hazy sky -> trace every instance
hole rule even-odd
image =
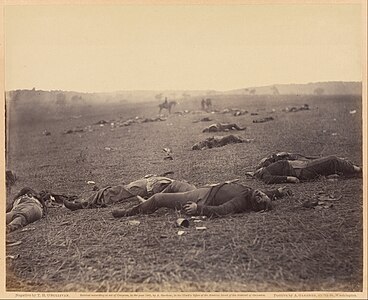
[[[210,89],[223,90],[279,83],[300,83],[341,80],[348,81],[362,81],[362,45],[361,8],[359,4],[296,5],[184,5],[56,6],[5,6],[5,66],[6,90],[22,88],[33,88],[46,90],[55,89],[82,91],[111,91],[129,89]]]

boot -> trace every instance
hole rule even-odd
[[[112,211],[112,215],[116,218],[126,217],[125,216],[127,215],[127,211],[123,209],[116,209]]]
[[[82,203],[78,202],[73,202],[66,200],[63,201],[65,207],[73,211],[80,209],[82,209],[83,208]]]

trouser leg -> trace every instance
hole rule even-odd
[[[224,146],[230,143],[232,143],[233,137],[233,135],[228,135],[223,137],[219,140],[219,144],[220,146]]]
[[[104,196],[104,191],[107,189],[103,189],[98,191],[92,195],[87,199],[76,203],[82,208],[90,208],[103,207],[107,205],[105,205]]]
[[[353,164],[343,159],[339,158],[335,156],[330,156],[322,158],[313,160],[309,162],[307,166],[303,168],[300,175],[301,179],[311,179],[315,178],[319,176],[326,176],[334,174],[338,174],[347,175],[352,174],[355,172]]]
[[[14,212],[13,211],[9,211],[11,212],[6,213],[6,224],[8,224],[13,220],[14,216]]]
[[[122,202],[122,201],[135,198],[135,195],[134,195],[127,190],[124,186],[112,186],[114,187],[110,187],[103,189],[99,190],[98,192],[94,194],[85,201],[83,201],[79,204],[84,208],[92,208],[105,207],[110,204],[113,203]]]
[[[245,129],[240,127],[236,124],[234,123],[229,125],[232,127],[230,128],[235,128],[235,129],[240,131]]]
[[[181,209],[184,204],[189,201],[187,197],[181,193],[179,194],[168,194],[156,194],[146,201],[128,211],[128,215],[145,214],[149,214],[154,212],[158,209],[164,207],[175,209]]]
[[[146,201],[128,210],[114,214],[117,216],[130,216],[140,214],[149,214],[154,212],[160,208],[164,207],[174,209],[182,209],[183,205],[190,201],[197,202],[205,196],[208,191],[208,188],[201,188],[195,190],[182,193],[160,193],[156,194],[151,197]]]
[[[23,215],[18,215],[8,224],[7,224],[6,228],[6,232],[11,232],[27,225],[28,223],[26,219]]]
[[[175,193],[191,191],[196,189],[197,188],[193,185],[186,182],[184,182],[175,180],[167,186],[161,193]]]

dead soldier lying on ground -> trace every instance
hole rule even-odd
[[[44,202],[42,198],[39,193],[28,187],[25,187],[15,196],[13,202],[7,207],[6,214],[6,232],[8,233],[21,228],[25,226],[42,218],[46,212],[46,207]]]
[[[213,186],[200,188],[186,192],[171,194],[166,194],[160,193],[154,195],[144,202],[130,209],[118,209],[111,212],[115,218],[126,217],[141,214],[150,214],[163,207],[174,209],[181,210],[190,215],[202,215],[210,217],[218,216],[222,216],[240,213],[248,211],[257,211],[268,210],[272,208],[271,200],[284,197],[286,195],[291,195],[291,191],[284,187],[263,192],[263,191],[255,189],[236,183],[223,183]]]
[[[232,135],[228,135],[226,136],[218,136],[210,137],[193,145],[191,150],[199,150],[208,149],[216,147],[220,147],[224,146],[228,144],[241,143],[248,143],[254,140],[252,139],[246,139],[239,136]]]
[[[246,127],[239,127],[237,124],[233,123],[214,123],[209,126],[205,128],[204,128],[202,132],[218,132],[225,131],[236,130],[241,131],[246,130]]]
[[[246,174],[257,178],[269,184],[276,183],[283,183],[287,182],[294,183],[316,179],[321,176],[326,176],[335,175],[349,177],[362,177],[362,168],[345,159],[334,156],[321,157],[319,158],[307,157],[297,154],[283,152],[278,154],[264,159],[257,167],[258,169],[254,172],[247,172]]]
[[[295,160],[302,160],[307,161],[315,159],[320,158],[319,156],[307,156],[300,154],[296,153],[284,152],[276,152],[278,153],[273,153],[266,157],[260,160],[256,167],[256,170],[260,169],[258,168],[266,167],[271,164],[277,161],[282,160],[290,160],[288,161]]]
[[[12,202],[7,204],[6,213],[6,232],[8,233],[23,227],[40,219],[47,214],[47,208],[57,207],[61,207],[64,200],[71,200],[76,199],[76,196],[72,195],[57,194],[55,193],[43,190],[38,192],[28,187],[24,187],[14,198]]]
[[[114,203],[117,203],[129,200],[139,200],[138,196],[145,198],[149,197],[157,193],[173,193],[190,191],[196,189],[195,186],[184,181],[180,181],[161,176],[147,176],[147,177],[137,180],[125,185],[109,186],[99,190],[88,197],[86,200],[82,199],[74,202],[66,200],[64,202],[65,207],[72,210],[91,208],[105,207]]]

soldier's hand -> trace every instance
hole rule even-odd
[[[293,194],[291,190],[290,188],[289,190],[289,188],[285,186],[283,187],[278,188],[278,192],[283,196],[292,196]]]
[[[300,182],[298,178],[297,177],[289,176],[287,178],[287,182],[294,183],[299,183]]]
[[[188,202],[183,206],[185,213],[192,215],[190,214],[195,214],[197,211],[197,204],[194,202]]]

